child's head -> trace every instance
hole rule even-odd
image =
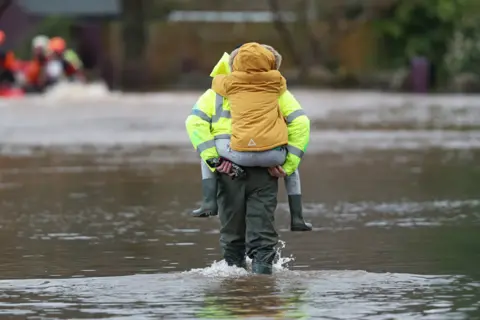
[[[272,47],[264,44],[259,44],[254,42],[250,42],[236,48],[230,55],[229,65],[231,70],[243,71],[248,72],[278,70],[280,67],[282,59],[281,55]]]

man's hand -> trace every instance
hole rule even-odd
[[[271,176],[279,178],[282,178],[286,176],[286,174],[282,167],[280,166],[276,166],[274,167],[268,168],[268,171]]]
[[[232,164],[230,161],[226,160],[222,160],[222,162],[216,169],[218,172],[227,174],[227,175],[231,176],[235,173],[232,172]]]

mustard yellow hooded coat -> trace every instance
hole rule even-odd
[[[225,75],[219,75],[214,78],[212,84],[212,89],[230,101],[232,122],[232,133],[230,147],[236,151],[264,151],[288,144],[288,134],[287,125],[278,105],[279,97],[287,90],[286,80],[276,68],[276,62],[273,53],[258,43],[248,43],[241,46],[233,61],[231,74]]]

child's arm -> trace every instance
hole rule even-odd
[[[185,123],[187,132],[192,144],[199,154],[203,161],[210,159],[219,157],[217,150],[215,146],[214,137],[211,132],[210,128],[212,115],[215,108],[215,102],[216,94],[213,90],[209,89],[199,98],[193,108],[191,113],[187,118]],[[212,168],[210,169],[213,171],[216,169]]]
[[[287,175],[291,175],[299,166],[304,153],[305,152],[309,142],[310,132],[310,121],[301,107],[299,103],[289,91],[287,91],[279,97],[279,101],[280,109],[287,123],[288,135],[288,144],[287,148],[288,152],[286,160],[283,166],[283,168]]]

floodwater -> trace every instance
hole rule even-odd
[[[218,218],[198,219],[189,217],[188,212],[198,205],[200,197],[200,173],[197,156],[191,150],[184,128],[184,120],[200,92],[135,95],[108,94],[96,88],[65,88],[63,92],[35,98],[0,102],[0,314],[4,319],[245,319],[480,319],[480,97],[468,96],[420,97],[371,93],[294,91],[312,120],[312,142],[301,168],[306,218],[314,224],[315,230],[309,233],[288,232],[288,215],[284,191],[280,192],[277,225],[283,241],[273,277],[254,276],[243,270],[224,266],[218,246]]]

